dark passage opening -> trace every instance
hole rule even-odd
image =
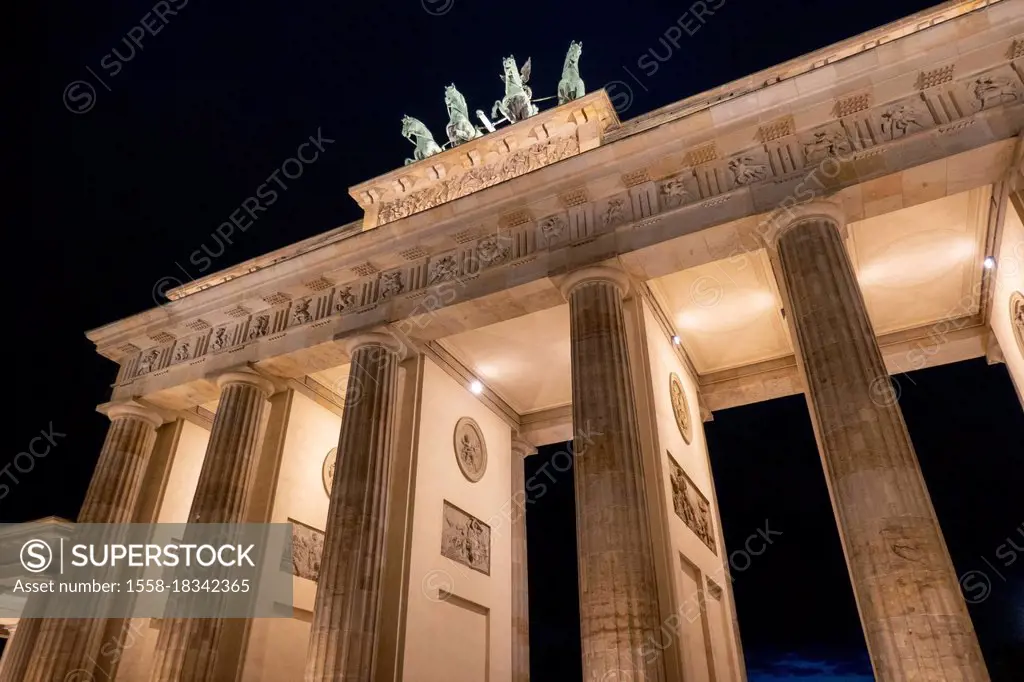
[[[750,534],[771,529],[773,542],[762,554],[734,564],[734,588],[749,682],[868,682],[872,674],[805,400],[801,395],[718,412],[705,426],[728,552],[740,549]],[[894,385],[991,674],[993,682],[1016,682],[1024,665],[1024,491],[1024,416],[1005,367],[979,359],[895,376]],[[573,471],[568,466],[571,443],[546,446],[526,460],[531,666],[533,682],[563,682],[581,679]]]

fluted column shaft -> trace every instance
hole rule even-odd
[[[584,682],[662,682],[666,674],[661,654],[644,649],[645,642],[655,641],[660,622],[652,547],[641,465],[641,453],[622,303],[629,281],[618,271],[596,268],[572,274],[562,288],[570,303],[573,416],[575,430],[600,434],[573,463],[576,494],[583,674]]]
[[[305,679],[309,682],[370,682],[373,669],[381,592],[390,470],[394,433],[394,419],[397,409],[397,381],[400,350],[391,338],[379,333],[354,338],[348,348],[352,360],[347,393],[339,439],[336,472],[330,498],[324,548],[309,642]]]
[[[269,397],[273,391],[272,383],[255,374],[247,372],[229,372],[217,378],[221,393],[188,521],[192,524],[228,524],[245,522],[252,493],[252,487],[269,413]],[[214,680],[219,642],[224,626],[224,619],[168,617],[161,622],[151,680],[155,682],[202,682]]]
[[[856,279],[841,236],[842,216],[826,203],[816,215],[813,205],[779,232],[775,244],[787,301],[786,310],[794,333],[832,501],[876,679],[880,682],[984,682],[989,678],[946,546]]]
[[[144,474],[155,443],[156,429],[161,423],[160,417],[146,408],[132,403],[112,405],[104,408],[111,421],[99,459],[78,518],[78,523],[128,523],[132,521]],[[27,619],[21,622],[15,632],[9,665],[5,664],[0,681],[47,682],[64,679],[74,671],[90,672],[100,658],[100,650],[107,621],[101,618],[89,619],[48,618],[40,620]],[[27,661],[25,654],[27,650],[31,651]]]
[[[512,682],[530,682],[529,630],[529,598],[526,521],[525,458],[536,453],[536,449],[524,440],[512,439],[512,469],[511,484],[512,498],[515,502],[511,520],[512,604]]]

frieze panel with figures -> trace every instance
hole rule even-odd
[[[470,169],[460,175],[442,181],[431,187],[412,192],[406,196],[381,204],[377,217],[377,225],[383,225],[398,220],[541,168],[579,153],[579,143],[575,137],[543,140],[525,149],[512,152],[499,165],[486,165]]]
[[[491,530],[488,525],[445,500],[443,510],[441,546],[441,554],[451,560],[465,565],[486,575],[490,575],[491,556],[490,551]]]
[[[711,551],[717,555],[716,545],[710,505],[707,499],[694,484],[671,455],[667,453],[670,469],[673,508],[676,514],[697,536]]]

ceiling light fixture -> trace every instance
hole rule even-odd
[[[983,265],[985,269],[994,269],[996,262],[993,256],[987,256],[983,261]]]
[[[469,386],[469,391],[475,395],[481,394],[483,390],[483,386],[481,382],[477,380],[472,380]]]

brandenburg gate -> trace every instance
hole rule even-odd
[[[451,120],[444,145],[416,118],[405,117],[402,131],[417,146],[406,165],[349,189],[363,219],[176,288],[168,303],[88,333],[100,354],[120,364],[110,401],[98,407],[111,421],[79,522],[293,522],[294,616],[274,619],[27,620],[14,624],[0,680],[464,682],[524,682],[529,676],[525,509],[543,490],[525,479],[523,461],[542,445],[573,439],[584,682],[742,682],[745,669],[717,500],[702,425],[722,409],[800,393],[806,397],[874,673],[879,681],[985,681],[989,676],[889,375],[979,357],[1005,364],[1020,396],[1024,388],[1024,0],[976,1],[946,4],[630,120],[620,121],[608,89],[585,90],[580,73],[582,45],[571,45],[556,106],[534,105],[525,68],[504,60],[505,97],[475,116],[454,86],[444,94]]]

